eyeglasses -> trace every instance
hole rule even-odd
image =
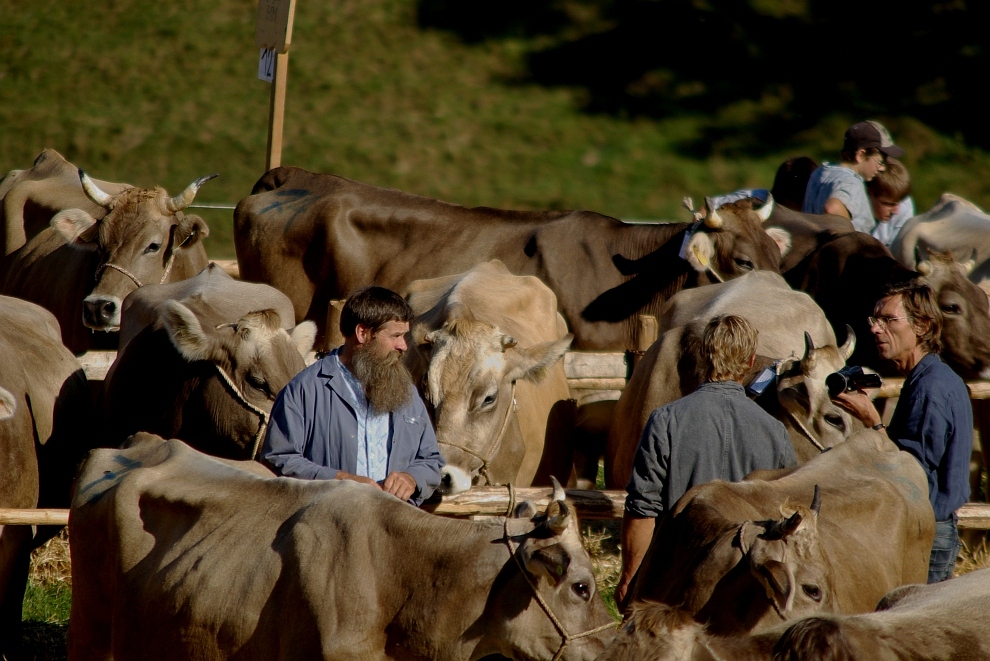
[[[887,164],[886,161],[886,156],[881,152],[871,156],[876,160],[878,167],[885,168]]]
[[[900,317],[878,316],[880,317],[869,316],[867,319],[870,326],[871,327],[875,325],[879,326],[882,330],[887,328],[888,324],[893,321],[900,320],[905,320],[909,317]]]

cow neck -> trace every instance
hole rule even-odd
[[[457,449],[480,460],[482,463],[476,474],[483,475],[490,486],[496,486],[489,472],[489,465],[497,455],[509,425],[513,413],[517,408],[515,396],[516,383],[514,380],[511,385],[510,396],[510,400],[499,432],[494,442],[485,455],[482,455],[466,447],[453,443],[438,440],[438,445],[443,445]]]
[[[514,545],[509,530],[509,524],[512,512],[515,508],[515,493],[513,487],[510,483],[507,487],[509,491],[509,504],[504,522],[503,539],[511,556],[515,562],[521,574],[531,589],[534,598],[557,630],[561,638],[561,644],[550,661],[559,661],[570,641],[590,636],[612,628],[617,628],[618,624],[613,622],[576,634],[570,634],[546,602],[526,570],[517,552],[519,547]]]

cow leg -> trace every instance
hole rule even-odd
[[[7,659],[20,659],[21,637],[21,622],[23,602],[29,568],[32,530],[30,526],[0,526],[0,653]]]

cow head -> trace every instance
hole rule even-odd
[[[570,636],[598,630],[589,635],[571,640],[564,649],[561,659],[595,659],[614,635],[614,624],[597,589],[591,560],[582,543],[578,518],[560,485],[554,478],[553,494],[544,513],[538,516],[532,503],[526,501],[516,509],[515,518],[506,521],[506,529],[515,557],[508,560],[497,578],[486,608],[487,619],[495,624],[489,633],[494,651],[508,658],[519,659],[555,658],[563,639],[547,611],[549,610]]]
[[[427,332],[426,325],[417,325],[413,330],[412,350],[406,353],[410,371],[432,408],[437,439],[447,463],[442,472],[441,493],[457,493],[467,490],[473,484],[504,484],[513,480],[523,460],[526,450],[514,411],[518,404],[514,396],[514,383],[522,378],[538,384],[570,347],[573,336],[520,348],[515,339],[490,324],[474,320],[468,311],[460,306],[454,306],[442,328]]]
[[[693,234],[686,241],[683,251],[683,256],[699,274],[712,282],[716,280],[734,278],[755,270],[768,270],[779,273],[779,264],[781,260],[781,249],[776,241],[764,231],[762,224],[769,216],[773,202],[765,204],[758,211],[753,209],[753,200],[746,199],[723,205],[717,209],[713,208],[710,198],[706,203],[707,213],[696,215],[701,217]]]
[[[185,360],[202,366],[195,392],[189,396],[184,410],[183,439],[205,452],[219,456],[238,459],[251,458],[278,392],[305,366],[303,358],[311,349],[317,329],[312,321],[304,321],[289,333],[282,329],[278,313],[269,309],[249,313],[236,322],[215,327],[203,325],[191,310],[177,301],[167,301],[164,308],[163,325],[174,347]]]
[[[921,275],[920,280],[930,286],[936,294],[938,304],[943,316],[942,342],[943,346],[942,357],[964,378],[990,378],[990,320],[987,297],[983,290],[967,279],[966,275],[972,267],[971,263],[957,263],[951,255],[922,249],[918,256],[918,270]]]
[[[795,434],[803,439],[802,444],[795,443],[796,454],[801,462],[809,460],[821,452],[815,442],[825,448],[829,448],[845,440],[852,433],[862,428],[862,424],[845,410],[834,404],[829,396],[825,381],[827,376],[843,367],[855,348],[856,336],[852,328],[847,326],[847,340],[841,347],[829,346],[816,348],[810,334],[805,333],[805,353],[802,358],[785,361],[781,366],[777,392],[778,400],[789,416],[786,421],[789,427],[795,428]]]
[[[820,491],[816,484],[811,508],[785,503],[781,508],[782,519],[773,521],[746,521],[739,527],[737,542],[750,572],[764,591],[769,604],[784,621],[823,611],[833,610],[833,597],[827,572],[827,564],[820,547],[817,529],[817,518],[820,507]]]
[[[184,251],[189,251],[210,233],[203,219],[193,215],[187,216],[181,212],[191,204],[201,186],[218,174],[203,177],[190,184],[181,194],[170,198],[162,188],[149,189],[129,188],[113,196],[102,191],[80,170],[80,179],[87,196],[94,202],[108,211],[100,221],[81,209],[63,210],[51,219],[51,226],[68,244],[97,252],[100,265],[97,269],[95,286],[83,303],[83,322],[88,328],[113,332],[119,329],[121,302],[126,295],[143,284],[166,282],[174,260]]]
[[[687,659],[708,658],[703,652],[703,646],[709,643],[703,625],[696,621],[690,613],[669,605],[651,601],[634,602],[623,625],[598,661],[681,661]],[[699,658],[693,655],[699,651]]]

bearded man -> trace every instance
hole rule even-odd
[[[370,485],[417,505],[429,498],[440,483],[440,471],[444,464],[427,411],[400,357],[407,348],[405,338],[413,315],[408,303],[393,291],[372,285],[348,297],[341,314],[340,329],[345,340],[343,345],[298,374],[277,396],[260,458],[280,475],[306,479],[346,479]]]

